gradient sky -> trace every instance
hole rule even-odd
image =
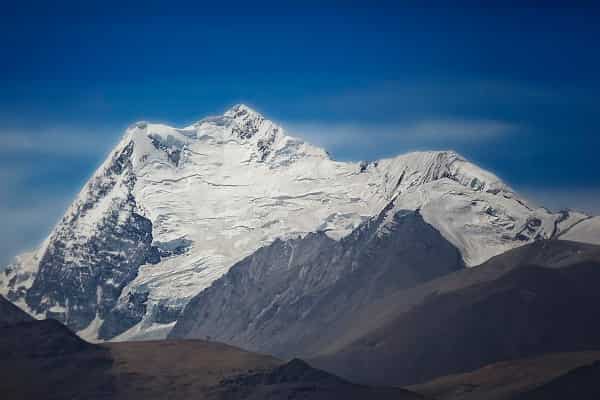
[[[600,12],[588,2],[567,8],[548,1],[546,8],[515,6],[478,8],[475,2],[464,2],[460,8],[433,1],[431,8],[398,7],[395,2],[297,2],[226,2],[226,6],[161,6],[159,2],[130,3],[123,1],[81,5],[65,1],[54,4],[47,2],[21,2],[17,5],[2,4],[0,25],[0,264],[43,239],[89,176],[120,137],[125,127],[138,119],[183,126],[209,115],[220,114],[234,103],[246,103],[294,133],[326,148],[336,159],[351,160],[375,159],[418,149],[453,149],[500,176],[524,195],[551,208],[569,207],[600,214],[600,95]]]

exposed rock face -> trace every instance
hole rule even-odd
[[[332,240],[323,233],[311,234],[302,239],[275,242],[235,265],[227,274],[197,296],[190,302],[171,333],[171,337],[201,338],[208,337],[258,351],[267,352],[287,357],[297,354],[308,355],[312,349],[317,349],[343,332],[343,324],[352,320],[353,314],[381,298],[397,291],[454,271],[463,267],[459,251],[449,243],[416,212],[396,209],[393,201],[379,216],[364,223],[347,237],[339,241]]]

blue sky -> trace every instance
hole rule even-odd
[[[0,18],[0,193],[0,263],[41,240],[64,211],[71,199],[120,137],[124,128],[135,120],[159,121],[181,126],[212,114],[219,114],[234,103],[245,102],[294,133],[328,149],[336,159],[373,159],[420,149],[453,149],[496,173],[528,197],[552,208],[569,207],[600,213],[600,180],[598,176],[600,64],[598,10],[583,2],[569,8],[550,2],[538,9],[519,1],[513,6],[478,8],[475,2],[463,2],[461,7],[435,2],[428,8],[417,8],[418,2],[367,2],[272,2],[229,2],[224,6],[161,6],[161,2],[92,2],[84,5],[65,1],[58,4],[27,2],[5,7]]]

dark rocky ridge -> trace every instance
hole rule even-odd
[[[310,234],[304,238],[287,241],[278,240],[235,265],[227,274],[197,296],[190,302],[171,333],[172,338],[210,338],[253,350],[288,357],[299,355],[305,357],[317,351],[337,337],[346,323],[350,323],[355,313],[377,300],[398,291],[449,273],[463,267],[459,251],[449,243],[415,211],[394,211],[391,203],[380,215],[364,223],[347,237],[338,242],[328,238],[323,232]]]

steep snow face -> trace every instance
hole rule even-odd
[[[22,257],[0,275],[0,292],[37,316],[53,316],[91,337],[91,323],[99,327],[96,333],[101,340],[118,336],[122,341],[143,335],[146,330],[167,331],[189,299],[222,275],[236,262],[278,238],[289,239],[320,230],[335,240],[344,237],[365,220],[380,213],[393,199],[396,209],[416,210],[460,251],[467,265],[476,265],[497,254],[536,239],[551,237],[585,217],[551,213],[544,209],[533,209],[495,176],[468,162],[454,152],[421,152],[373,162],[349,163],[334,161],[322,150],[286,134],[283,129],[244,105],[237,105],[221,116],[207,118],[182,129],[142,121],[130,127],[117,147],[86,185],[64,217],[41,247],[30,255]]]

